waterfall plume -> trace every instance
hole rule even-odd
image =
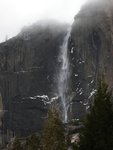
[[[70,35],[71,29],[69,28],[63,42],[62,46],[60,48],[60,52],[59,57],[60,65],[58,77],[58,85],[57,83],[58,89],[58,93],[59,97],[61,100],[62,116],[63,122],[66,123],[68,122],[68,112],[70,105],[69,93],[70,85],[69,87],[70,83],[70,67],[69,63],[68,48],[68,43]]]

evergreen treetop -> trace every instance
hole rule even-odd
[[[42,146],[42,150],[66,150],[65,137],[64,132],[64,128],[62,123],[60,119],[59,120],[59,116],[58,112],[54,109],[50,110],[49,110],[47,119],[46,120],[44,125],[44,129],[42,135],[42,143],[41,141]]]
[[[80,150],[113,150],[113,116],[112,99],[112,95],[110,91],[108,91],[108,87],[106,83],[102,80],[99,83],[96,94],[95,94],[93,106],[92,104],[90,112],[87,116],[86,120],[84,124],[84,128],[82,134],[81,132]]]

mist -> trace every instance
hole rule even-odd
[[[67,23],[71,24],[73,21],[74,17],[78,12],[79,11],[81,6],[87,1],[85,0],[0,0],[0,42],[2,42],[6,40],[6,38],[8,39],[14,36],[19,33],[23,26],[27,26],[32,24],[41,20],[56,20],[62,23]]]

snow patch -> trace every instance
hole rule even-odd
[[[94,83],[94,79],[93,81],[92,79],[91,84]]]
[[[45,103],[43,104],[46,105],[50,103],[49,97],[46,95],[35,95],[37,96],[26,97],[22,98],[23,100],[28,99],[33,100],[37,100],[37,98],[41,98],[41,101]]]
[[[82,92],[78,95],[82,95],[84,93]]]
[[[92,90],[92,93],[91,91],[89,98],[88,96],[89,99],[95,94],[97,90],[95,89],[96,90]]]
[[[83,103],[84,106],[87,106],[88,105],[88,101],[87,103]]]
[[[78,74],[75,74],[75,77],[78,77]]]
[[[47,103],[50,104],[54,102],[54,101],[58,100],[59,97],[58,96],[51,98],[51,100]]]
[[[74,51],[74,47],[71,48],[71,52],[73,55]]]
[[[81,102],[80,100],[80,104],[83,104],[82,100]]]
[[[80,88],[79,92],[82,92],[82,88]]]
[[[86,106],[86,110],[87,110],[91,107],[89,106],[90,105]]]
[[[52,98],[51,97],[51,101],[57,100],[59,97],[57,96]]]
[[[37,98],[41,98],[45,99],[49,101],[49,97],[46,95],[44,95],[40,96],[38,95],[33,97]]]
[[[85,61],[83,60],[78,62],[80,63],[79,64],[85,63]]]
[[[35,97],[28,97],[33,100],[37,98]]]

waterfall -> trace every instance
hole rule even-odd
[[[61,63],[58,76],[58,93],[59,97],[61,100],[62,116],[63,122],[66,123],[68,122],[68,110],[70,105],[69,94],[69,90],[70,86],[69,88],[70,80],[70,68],[69,63],[68,48],[68,42],[70,35],[71,29],[69,29],[66,36],[65,37],[62,45],[60,49],[59,59],[60,65]]]

